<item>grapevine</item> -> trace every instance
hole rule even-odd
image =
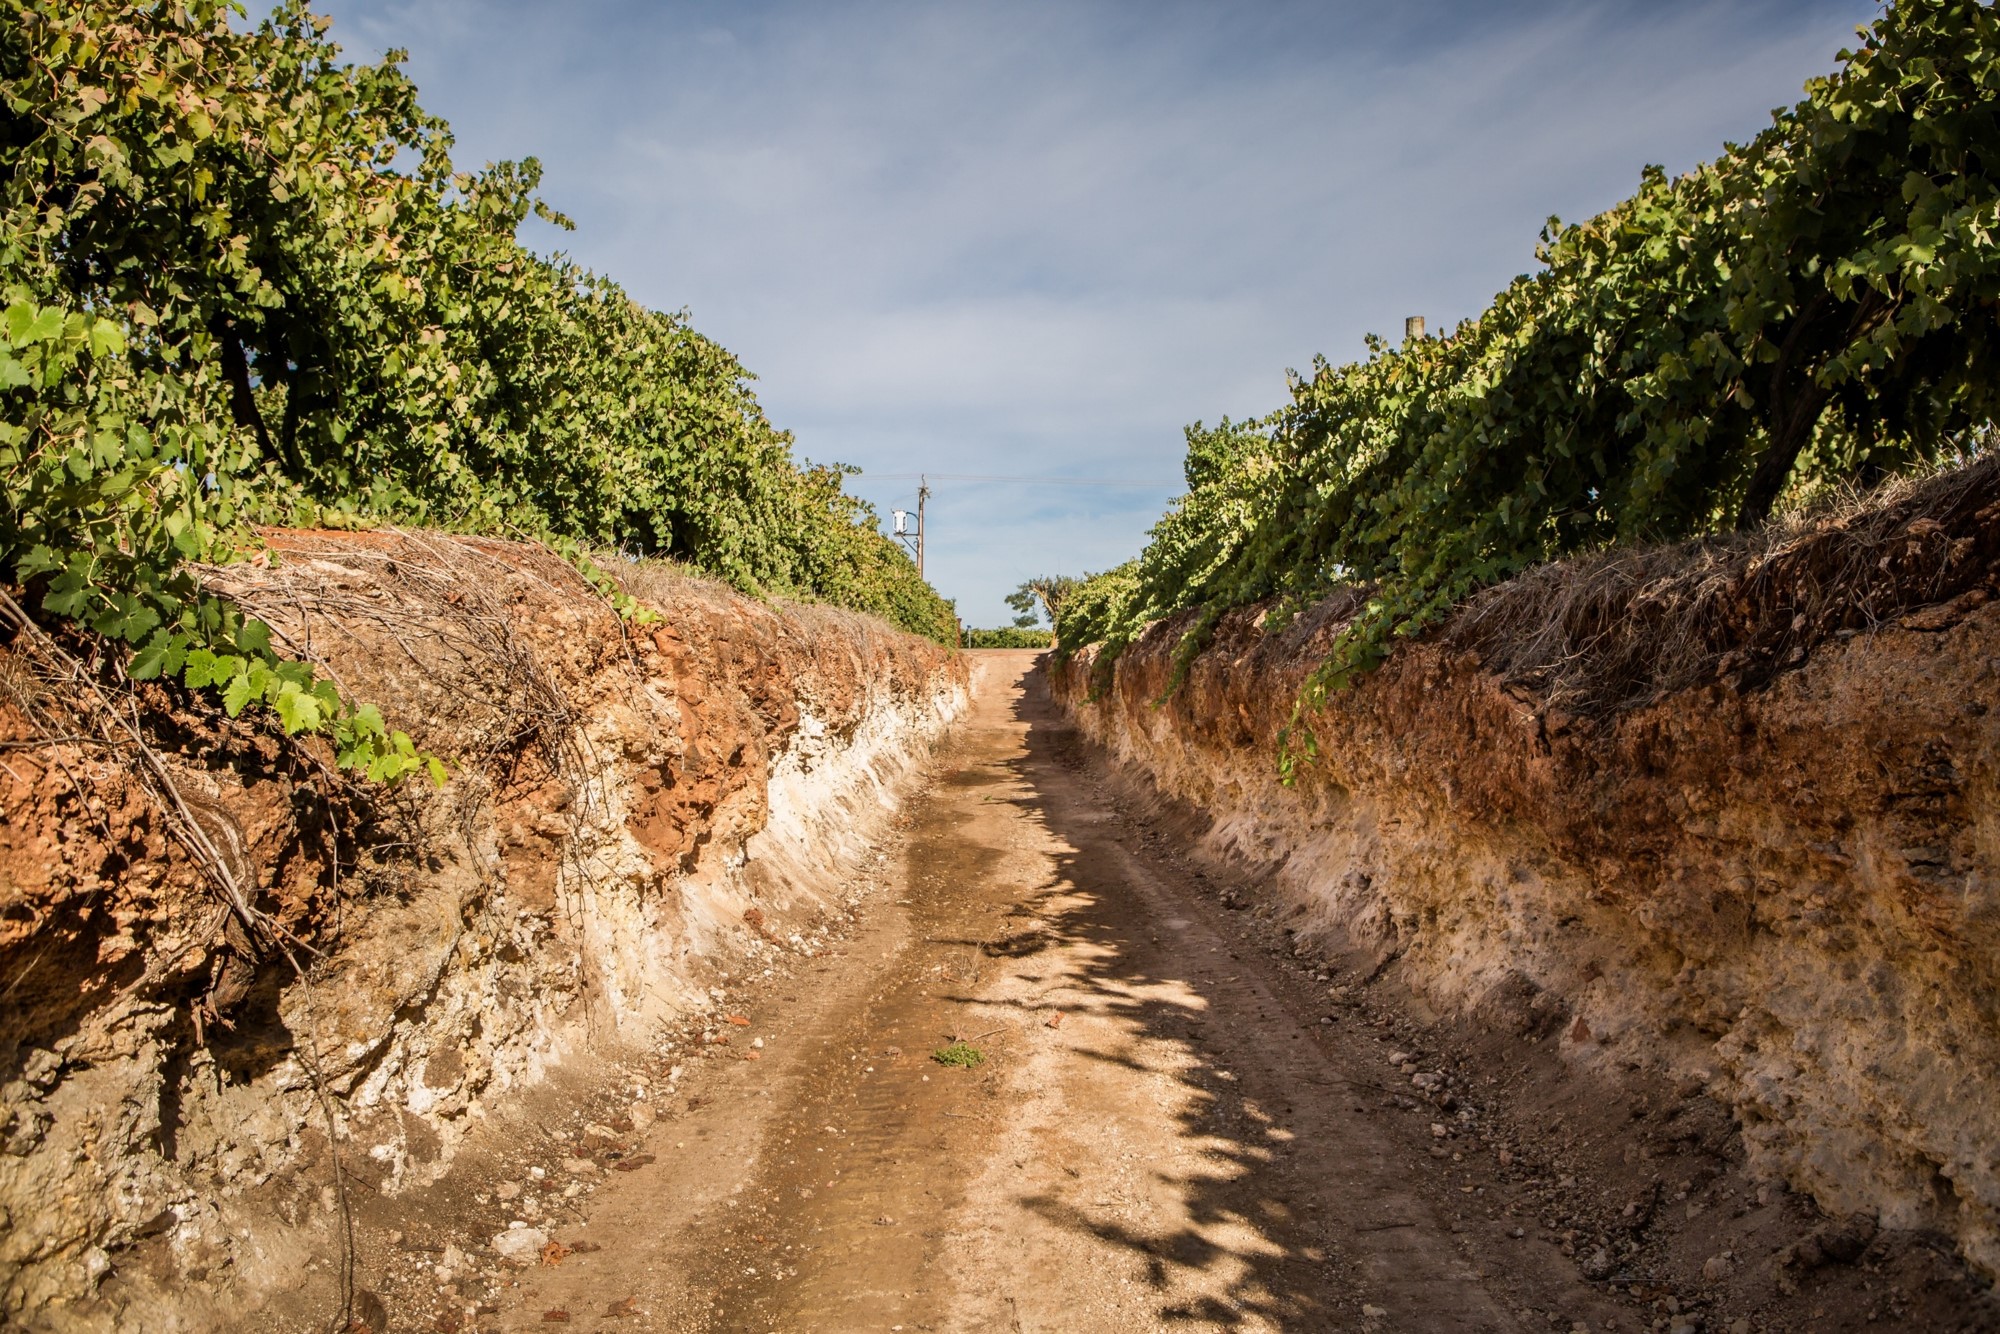
[[[1978,0],[1901,0],[1755,139],[1676,179],[1649,167],[1631,199],[1582,224],[1548,223],[1535,272],[1514,281],[1476,320],[1396,348],[1372,339],[1366,360],[1293,377],[1291,402],[1264,421],[1189,431],[1188,491],[1159,523],[1138,562],[1095,577],[1072,597],[1057,627],[1061,652],[1100,643],[1100,672],[1151,622],[1177,612],[1194,612],[1181,644],[1182,669],[1226,609],[1263,602],[1275,627],[1310,602],[1346,589],[1359,606],[1300,697],[1302,715],[1385,660],[1396,642],[1436,624],[1471,593],[1544,561],[1609,545],[1752,527],[1819,492],[1939,463],[2000,407],[2000,244],[2000,14]]]
[[[225,0],[0,0],[0,471],[0,564],[43,616],[79,624],[128,650],[127,674],[217,692],[230,713],[265,707],[288,732],[327,735],[342,763],[383,781],[438,766],[364,703],[344,699],[309,666],[274,654],[269,629],[203,589],[196,570],[258,553],[257,523],[358,524],[391,521],[540,538],[559,546],[626,613],[635,610],[580,553],[605,548],[691,563],[755,594],[821,599],[876,612],[945,641],[954,615],[877,528],[868,506],[841,491],[842,470],[802,464],[757,404],[742,364],[676,314],[646,309],[605,278],[522,247],[516,232],[531,214],[567,225],[535,195],[541,172],[534,160],[458,170],[448,125],[423,110],[396,52],[377,65],[343,64],[326,18],[291,0],[254,28]]]

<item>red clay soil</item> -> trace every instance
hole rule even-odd
[[[575,571],[540,547],[421,533],[272,532],[265,558],[209,572],[210,582],[274,626],[280,646],[321,662],[351,697],[370,701],[453,769],[443,792],[418,779],[389,792],[335,774],[320,743],[287,741],[256,715],[230,720],[208,701],[155,685],[128,686],[88,642],[40,653],[28,639],[0,645],[0,1276],[0,1318],[30,1328],[212,1328],[223,1313],[255,1324],[269,1299],[341,1303],[344,1221],[369,1198],[436,1175],[480,1116],[547,1077],[570,1051],[619,1048],[650,1028],[709,1006],[711,973],[763,952],[825,909],[805,877],[858,845],[923,739],[948,718],[964,669],[947,651],[857,615],[759,604],[702,579],[613,565],[660,615],[644,626],[623,622]],[[191,827],[216,847],[276,933],[253,941],[187,849]],[[341,1172],[334,1175],[324,1130],[330,1111],[339,1126]]]
[[[1893,1303],[1842,1265],[1955,1249],[1989,1278],[2000,1264],[2000,1102],[1992,1083],[2000,1062],[2000,717],[2000,467],[1988,464],[1790,533],[1553,568],[1489,595],[1499,613],[1399,648],[1384,668],[1310,718],[1319,754],[1286,786],[1274,766],[1299,690],[1353,605],[1331,603],[1271,632],[1254,609],[1229,616],[1165,703],[1185,622],[1157,625],[1118,660],[1109,686],[1086,652],[1057,676],[1063,706],[1216,865],[1257,882],[1244,898],[1341,962],[1350,983],[1404,992],[1449,1031],[1490,1032],[1469,1046],[1489,1075],[1525,1070],[1524,1116],[1555,1115],[1609,1165],[1594,1199],[1558,1191],[1579,1260],[1606,1276],[1640,1271],[1758,1305],[1840,1270],[1842,1321],[1918,1300],[1909,1281]],[[1719,1212],[1792,1191],[1826,1213],[1809,1237],[1710,1230]],[[1663,1169],[1653,1159],[1680,1142],[1699,1146],[1703,1169]],[[1986,1308],[1945,1304],[1927,1320],[1984,1320]],[[1556,1078],[1590,1091],[1568,1100],[1547,1092]],[[1652,598],[1635,629],[1614,613]],[[1710,1221],[1683,1228],[1684,1207]]]

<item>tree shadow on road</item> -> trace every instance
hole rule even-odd
[[[1016,1009],[1045,1023],[1057,1011],[1083,1012],[1112,1023],[1120,1037],[1109,1049],[1072,1048],[1072,1057],[1173,1079],[1181,1094],[1169,1110],[1181,1149],[1202,1166],[1185,1174],[1154,1168],[1154,1181],[1180,1197],[1179,1222],[1161,1231],[1120,1220],[1116,1202],[1057,1190],[1023,1196],[1018,1203],[1055,1226],[1128,1252],[1159,1300],[1158,1320],[1230,1327],[1261,1322],[1289,1329],[1336,1327],[1360,1318],[1353,1288],[1343,1281],[1323,1201],[1296,1178],[1298,1155],[1313,1149],[1296,1135],[1296,1108],[1281,1104],[1287,1093],[1246,1083],[1203,1042],[1216,1026],[1275,1003],[1240,983],[1250,966],[1219,960],[1210,969],[1175,948],[1173,932],[1150,920],[1144,895],[1118,892],[1136,873],[1153,874],[1158,868],[1132,861],[1121,842],[1130,828],[1077,796],[1056,770],[1080,771],[1088,764],[1086,743],[1056,714],[1039,679],[1031,679],[1016,714],[1028,723],[1027,754],[1007,765],[1037,799],[1021,803],[1027,818],[1040,820],[1060,845],[1054,877],[1031,896],[1035,923],[979,945],[989,956],[1020,961],[1063,949],[1064,984],[1032,1000],[1001,1001],[968,995],[953,999]],[[1263,1056],[1298,1067],[1281,1085],[1332,1085],[1308,1039],[1298,1052]],[[1319,1114],[1347,1114],[1338,1093]]]

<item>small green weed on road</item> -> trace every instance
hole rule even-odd
[[[933,1052],[931,1059],[942,1065],[958,1068],[971,1068],[983,1062],[985,1058],[982,1052],[961,1040],[952,1043]]]

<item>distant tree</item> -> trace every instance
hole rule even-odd
[[[1056,575],[1032,578],[1024,583],[1005,600],[1018,614],[1014,625],[1025,628],[1035,626],[1045,617],[1051,627],[1055,624],[1064,601],[1080,582],[1072,576]]]
[[[970,649],[1046,649],[1052,645],[1053,634],[1051,630],[1019,627],[1004,627],[991,629],[970,628],[965,633],[963,647]]]

